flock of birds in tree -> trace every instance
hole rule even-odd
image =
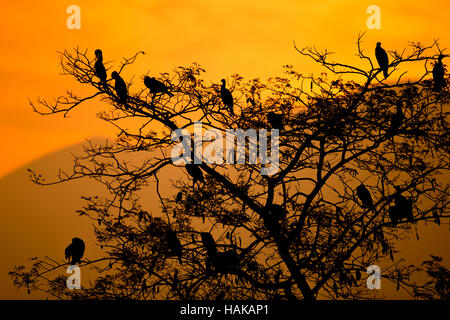
[[[214,238],[209,232],[200,233],[202,243],[207,255],[207,271],[211,273],[212,267],[217,272],[228,273],[236,271],[239,266],[239,257],[234,249],[218,252]],[[404,219],[410,222],[414,222],[413,211],[413,200],[402,195],[401,187],[395,186],[396,191],[392,196],[394,203],[388,210],[391,223],[395,226]],[[65,256],[71,264],[80,263],[85,251],[85,244],[81,238],[73,238],[71,243],[65,250]],[[175,231],[167,230],[165,239],[169,254],[177,257],[180,264],[182,264],[183,247]],[[442,61],[445,55],[440,54],[432,70],[434,90],[439,91],[445,87],[445,69]],[[115,80],[114,89],[120,103],[126,104],[128,96],[127,84],[117,72],[113,71],[110,77]],[[168,87],[162,82],[153,77],[145,76],[144,84],[152,94],[165,94],[173,96]],[[94,67],[95,74],[100,80],[100,84],[103,88],[107,88],[107,73],[103,63],[103,53],[98,48],[95,52],[96,59]],[[360,184],[356,189],[356,194],[360,202],[361,208],[375,210],[375,205],[370,192],[364,184]],[[375,55],[380,69],[386,79],[389,75],[389,56],[378,41],[375,51]],[[392,117],[388,134],[392,136],[397,134],[405,116],[402,110],[402,103],[398,101],[395,113]],[[232,94],[226,87],[226,81],[222,78],[220,93],[222,102],[228,109],[230,115],[234,115],[234,102]],[[205,183],[203,172],[198,164],[185,164],[186,171],[193,179],[193,187],[197,183]],[[272,204],[268,209],[271,220],[280,221],[286,217],[286,210],[282,205]],[[269,112],[267,117],[272,128],[281,130],[283,126],[283,115],[273,112]],[[178,203],[182,200],[182,193],[180,191],[175,198]],[[193,242],[195,242],[195,238],[192,234]]]
[[[408,199],[401,194],[402,192],[401,187],[395,186],[396,191],[393,196],[394,201],[394,205],[390,206],[388,210],[392,225],[396,226],[399,221],[401,222],[404,218],[410,222],[414,222],[413,215],[413,204],[412,199]],[[357,187],[356,192],[357,196],[361,202],[361,207],[370,209],[375,210],[375,206],[370,192],[364,184],[362,184]]]
[[[434,89],[439,92],[445,85],[445,69],[442,61],[445,55],[440,54],[437,61],[432,70]],[[119,103],[126,104],[129,96],[126,83],[122,77],[114,70],[110,77],[115,80],[114,89]],[[144,85],[149,89],[152,94],[166,94],[172,98],[173,94],[165,84],[153,77],[145,76],[144,81]],[[107,74],[106,69],[103,63],[103,52],[98,48],[95,52],[96,59],[94,67],[95,74],[100,80],[100,85],[105,88],[107,87]],[[383,72],[384,78],[388,78],[389,74],[389,58],[387,52],[381,47],[381,43],[378,42],[375,49],[375,55],[379,66],[379,70]],[[221,79],[220,95],[223,105],[227,108],[230,115],[234,117],[234,100],[231,92],[226,87],[226,80]],[[277,129],[281,130],[283,127],[283,115],[272,111],[267,114],[267,119],[273,129]],[[394,136],[404,117],[404,115],[401,109],[401,105],[397,105],[397,112],[394,116],[391,123],[390,133]],[[250,97],[248,101],[254,102]]]
[[[116,71],[112,71],[111,78],[115,81],[114,86],[114,90],[118,99],[118,102],[122,104],[126,104],[128,99],[128,91],[126,83],[120,75]],[[162,82],[153,77],[145,76],[143,81],[145,86],[149,89],[152,94],[168,94],[171,98],[174,94],[170,92],[168,87]],[[100,84],[103,88],[107,88],[107,74],[106,69],[103,63],[103,52],[98,48],[95,52],[96,60],[94,66],[95,75],[100,79]],[[220,95],[223,105],[227,107],[230,114],[232,117],[234,114],[234,102],[233,97],[229,89],[226,88],[226,80],[222,78],[221,83]]]
[[[435,91],[440,91],[445,85],[445,69],[442,61],[445,55],[441,54],[438,56],[438,60],[435,64],[432,71],[433,78],[433,82]],[[375,51],[375,55],[381,72],[383,72],[384,78],[388,78],[389,74],[388,70],[389,68],[389,60],[387,52],[381,47],[381,43],[377,42]]]

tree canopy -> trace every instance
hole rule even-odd
[[[113,143],[89,144],[84,154],[75,156],[72,171],[61,171],[57,180],[48,181],[36,172],[29,172],[33,181],[42,185],[66,182],[83,178],[96,179],[109,191],[109,197],[85,196],[86,204],[78,213],[95,222],[95,236],[105,255],[97,260],[82,259],[81,268],[95,267],[98,272],[97,281],[78,290],[68,290],[65,285],[66,274],[49,277],[50,272],[69,264],[61,259],[34,259],[29,267],[20,266],[10,273],[15,285],[33,290],[42,290],[58,298],[199,299],[267,299],[368,298],[374,294],[366,289],[364,274],[368,266],[383,263],[382,276],[416,297],[433,297],[422,292],[431,288],[415,283],[413,275],[418,268],[396,258],[396,242],[417,233],[417,224],[425,221],[449,223],[449,185],[448,82],[438,91],[433,84],[432,69],[442,51],[436,42],[428,46],[413,42],[402,51],[389,51],[389,72],[387,80],[375,62],[375,55],[364,53],[360,36],[357,45],[358,66],[334,61],[330,53],[312,48],[296,49],[300,55],[323,67],[324,73],[317,76],[303,74],[290,65],[284,66],[284,75],[266,80],[256,79],[247,80],[234,73],[225,83],[235,103],[232,109],[222,101],[220,82],[210,83],[201,77],[205,71],[198,63],[153,76],[160,82],[153,93],[145,74],[132,78],[125,72],[131,64],[139,63],[140,52],[116,65],[105,64],[108,77],[105,83],[96,76],[94,50],[75,50],[61,52],[61,66],[64,74],[93,89],[92,95],[79,96],[70,90],[53,103],[43,100],[31,103],[35,112],[43,115],[70,114],[91,100],[106,106],[97,116],[117,129],[117,138]],[[195,121],[200,121],[205,129],[215,129],[225,133],[227,129],[279,129],[279,170],[271,175],[261,175],[261,163],[219,164],[200,163],[195,167],[205,179],[194,183],[186,167],[172,164],[171,149],[178,142],[171,139],[172,132],[179,128],[192,132]],[[157,194],[144,195],[159,200],[161,212],[152,212],[143,206],[141,190],[151,183],[157,184]],[[160,173],[167,168],[183,174],[183,178],[174,182],[172,195],[163,195],[159,190],[159,182],[169,177]],[[127,84],[127,98],[118,97],[111,74],[114,70]],[[412,64],[424,66],[421,74],[406,74],[403,70]],[[106,62],[109,58],[107,52],[102,53]],[[147,156],[134,158],[139,153]]]

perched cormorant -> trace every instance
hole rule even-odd
[[[216,244],[211,234],[207,232],[203,232],[199,235],[201,235],[202,242],[206,250],[209,257],[213,257],[217,255],[217,249]]]
[[[102,52],[100,49],[96,49],[95,51],[96,61],[94,67],[95,71],[95,75],[100,79],[100,82],[103,87],[107,87],[106,86],[107,75],[106,70],[103,64],[103,57]]]
[[[83,256],[85,249],[85,244],[83,240],[79,238],[73,238],[71,243],[65,250],[65,255],[66,259],[68,259],[71,265],[78,263],[76,262],[81,263],[81,259]]]
[[[440,91],[445,85],[445,78],[444,80],[445,70],[442,61],[442,60],[445,56],[441,54],[440,54],[436,63],[433,68],[433,78],[435,91]]]
[[[153,77],[146,76],[144,79],[144,83],[147,88],[149,88],[151,93],[154,94],[158,93],[169,94],[167,95],[172,96],[174,95],[170,92],[169,92],[167,87],[165,84]]]
[[[357,191],[357,195],[361,202],[362,202],[362,206],[368,208],[373,208],[373,201],[370,193],[368,189],[362,184],[358,186],[356,190]]]
[[[120,102],[123,103],[125,103],[127,99],[128,95],[128,92],[127,87],[125,82],[115,70],[111,75],[112,77],[115,81],[115,90]]]
[[[398,221],[401,220],[400,214],[397,209],[396,206],[390,206],[388,210],[390,218],[391,221],[394,226],[397,225]]]
[[[186,164],[186,170],[190,176],[191,175],[193,178],[193,184],[194,186],[196,181],[204,182],[204,178],[203,173],[199,166],[191,163],[192,164]]]
[[[267,116],[268,120],[270,124],[273,129],[282,129],[283,125],[283,116],[274,112],[269,112]]]
[[[394,206],[389,207],[389,213],[392,223],[395,225],[404,218],[411,222],[414,222],[413,213],[413,206],[412,199],[408,199],[401,195],[401,190],[398,186],[394,186],[397,192],[394,196]]]
[[[222,300],[224,299],[226,295],[225,291],[220,291],[216,297],[215,296],[215,300]]]
[[[231,115],[234,115],[233,104],[233,98],[231,93],[226,87],[226,83],[225,79],[222,79],[221,82],[222,83],[221,88],[221,98],[225,106],[227,106]]]
[[[177,256],[179,260],[179,263],[182,264],[182,246],[179,240],[176,235],[176,232],[169,230],[166,234],[166,238],[168,247],[171,253]]]
[[[377,45],[375,51],[376,58],[380,68],[383,72],[385,78],[389,77],[388,76],[388,69],[389,61],[388,56],[385,50],[381,47],[381,43],[377,41]]]
[[[397,105],[396,113],[392,116],[391,121],[390,127],[389,131],[390,135],[396,135],[404,119],[404,114],[402,110],[402,104],[400,101]]]
[[[412,222],[413,220],[413,206],[412,199],[408,199],[405,197],[401,195],[401,189],[398,187],[396,187],[397,193],[394,199],[395,201],[395,206],[400,210],[403,212],[403,216],[407,219]]]

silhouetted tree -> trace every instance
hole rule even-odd
[[[413,43],[405,50],[389,52],[392,62],[381,70],[374,65],[373,46],[369,57],[361,50],[361,35],[357,43],[357,52],[361,62],[358,66],[332,61],[329,52],[312,48],[296,49],[302,56],[309,57],[329,72],[316,77],[299,73],[291,66],[285,66],[286,75],[262,81],[257,79],[247,81],[235,74],[231,77],[229,89],[205,82],[201,76],[204,71],[199,65],[175,68],[171,74],[164,73],[158,78],[169,87],[173,96],[148,94],[143,82],[121,84],[121,76],[130,64],[135,63],[139,53],[116,66],[115,87],[108,81],[107,86],[100,85],[95,77],[94,60],[90,51],[61,52],[63,73],[96,90],[91,96],[80,97],[71,92],[52,103],[41,101],[32,104],[35,111],[42,115],[69,114],[90,100],[99,99],[111,108],[99,114],[100,118],[118,129],[117,140],[112,144],[97,145],[90,143],[85,154],[76,156],[72,172],[60,172],[59,179],[48,182],[35,172],[31,172],[32,181],[41,185],[71,181],[86,177],[105,184],[110,197],[85,197],[87,205],[78,212],[95,222],[95,234],[105,256],[93,261],[84,256],[81,268],[94,264],[99,272],[97,281],[90,285],[83,283],[81,290],[66,290],[64,283],[65,275],[53,278],[48,274],[68,263],[52,259],[34,259],[30,269],[20,266],[10,273],[17,287],[42,290],[59,298],[205,299],[273,299],[364,298],[374,296],[366,287],[364,273],[370,264],[382,265],[382,278],[408,286],[413,269],[396,258],[395,242],[411,235],[420,221],[449,221],[449,183],[443,172],[449,169],[449,138],[446,105],[449,101],[448,78],[439,91],[435,92],[430,67],[442,53],[436,42],[429,46]],[[178,128],[193,129],[194,121],[201,120],[205,128],[215,128],[223,132],[233,126],[244,129],[267,129],[274,125],[267,122],[270,114],[282,114],[283,129],[280,139],[280,171],[270,176],[260,175],[261,164],[202,164],[176,169],[186,177],[173,183],[173,194],[164,198],[158,190],[163,168],[173,166],[171,159],[171,133]],[[161,213],[142,208],[140,190],[151,182],[156,184]],[[404,203],[400,196],[412,202],[413,217],[391,222],[390,207]],[[425,71],[403,82],[401,68],[405,65],[422,64]],[[129,164],[126,154],[151,151],[144,162]],[[402,118],[400,123],[391,124],[401,106]],[[381,75],[388,67],[391,72],[390,83]],[[173,250],[168,248],[167,233],[171,231]],[[123,123],[126,119],[134,119],[135,128]],[[190,184],[191,177],[203,183]]]
[[[450,300],[450,271],[444,266],[442,264],[443,259],[439,257],[432,255],[430,260],[427,260],[422,263],[422,265],[416,268],[415,272],[425,272],[431,280],[429,280],[424,284],[420,284],[418,285],[415,283],[411,286],[413,290],[414,296],[425,299],[430,300],[441,299]]]

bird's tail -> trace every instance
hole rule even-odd
[[[385,78],[389,77],[388,76],[388,70],[386,67],[384,70],[383,68],[383,73]]]

